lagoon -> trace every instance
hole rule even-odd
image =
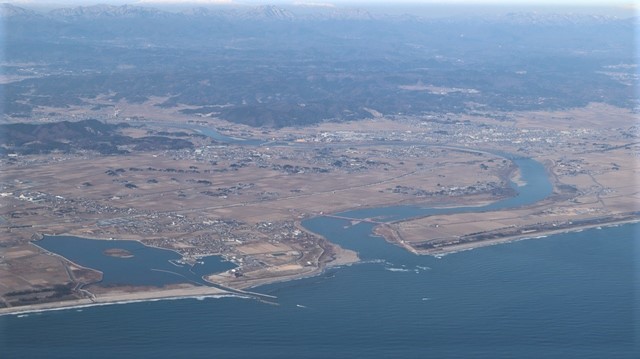
[[[224,271],[237,267],[232,263],[224,260],[218,256],[208,256],[201,259],[193,266],[180,262],[181,256],[176,252],[170,250],[147,246],[137,241],[127,240],[95,240],[71,236],[45,236],[43,239],[34,243],[43,249],[62,256],[79,265],[101,271],[103,275],[103,279],[100,284],[108,286],[124,285],[143,286],[161,286],[187,282],[198,285],[210,285],[201,278],[207,274]],[[122,257],[109,255],[108,251],[115,249],[124,250],[132,255],[131,257]]]

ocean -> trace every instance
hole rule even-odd
[[[273,304],[238,298],[200,298],[111,305],[0,317],[0,352],[3,358],[171,357],[268,358],[282,357],[321,358],[637,358],[640,353],[638,300],[640,290],[637,263],[640,225],[634,224],[558,235],[477,249],[437,258],[412,255],[375,237],[354,236],[350,239],[370,248],[364,263],[329,270],[320,276],[258,288],[259,292],[278,296]],[[366,226],[357,225],[349,228],[354,235]]]

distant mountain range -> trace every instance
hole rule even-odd
[[[87,6],[68,7],[55,9],[44,13],[6,3],[2,3],[0,7],[0,17],[42,17],[61,20],[107,18],[162,18],[185,17],[208,17],[245,20],[265,19],[280,20],[321,19],[373,19],[374,17],[368,11],[357,9],[336,9],[338,8],[308,10],[303,13],[295,13],[287,9],[275,5],[222,7],[198,7],[176,12],[170,12],[151,7],[128,5],[115,6],[102,4]]]
[[[377,20],[418,21],[454,21],[465,20],[465,18],[427,18],[412,14],[392,15],[373,14],[366,10],[357,8],[325,7],[284,7],[272,5],[252,6],[227,6],[197,7],[175,12],[171,12],[147,6],[123,5],[119,6],[100,4],[96,5],[58,8],[47,12],[40,12],[3,2],[0,6],[0,17],[9,18],[45,18],[66,21],[117,18],[144,18],[149,19],[203,17],[230,20],[271,20],[288,21],[311,20]],[[529,12],[519,12],[481,18],[485,22],[503,22],[512,24],[533,25],[575,24],[604,23],[620,20],[634,22],[638,22],[638,17],[633,17],[622,19],[616,16],[600,15],[539,13]],[[478,21],[478,17],[474,17],[473,21]]]

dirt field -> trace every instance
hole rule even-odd
[[[378,231],[390,240],[422,253],[445,253],[525,237],[533,237],[563,230],[579,229],[584,226],[596,226],[637,220],[640,209],[640,189],[638,181],[640,173],[640,144],[626,133],[635,123],[635,115],[623,110],[593,103],[588,108],[556,113],[523,113],[514,115],[519,126],[528,127],[546,125],[560,131],[582,132],[585,136],[547,145],[539,149],[537,160],[548,165],[554,181],[554,193],[549,199],[531,206],[515,210],[433,216],[399,223]],[[599,134],[590,138],[593,131]]]
[[[495,116],[439,114],[415,118],[383,118],[339,124],[329,122],[307,128],[263,129],[236,127],[217,119],[188,117],[152,106],[156,99],[142,105],[116,104],[107,111],[119,110],[117,120],[154,123],[146,127],[126,129],[128,136],[144,136],[148,131],[173,130],[176,120],[214,126],[223,134],[275,140],[257,147],[222,143],[195,137],[193,150],[135,152],[117,156],[102,156],[92,153],[33,155],[0,161],[0,299],[4,307],[20,304],[8,294],[96,280],[100,275],[39,251],[28,242],[41,234],[69,234],[95,238],[135,239],[156,246],[177,250],[189,262],[205,255],[220,254],[240,265],[238,270],[209,276],[213,282],[240,288],[320,273],[324,266],[357,260],[357,256],[299,228],[300,219],[356,208],[414,203],[443,206],[482,205],[511,195],[507,180],[521,181],[511,160],[477,150],[505,152],[531,156],[548,166],[554,181],[554,196],[530,207],[506,211],[428,217],[389,225],[378,232],[409,250],[426,253],[460,249],[462,239],[466,247],[487,244],[473,239],[540,235],[570,222],[584,223],[593,220],[627,221],[637,218],[639,194],[637,190],[639,141],[634,125],[635,115],[625,110],[597,104],[581,109],[552,113],[530,112],[499,114]],[[69,113],[88,115],[85,108],[69,108]]]

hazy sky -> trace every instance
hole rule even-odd
[[[134,4],[140,2],[151,2],[165,3],[169,2],[182,3],[229,3],[229,2],[241,4],[291,4],[295,3],[324,4],[356,4],[360,5],[373,4],[395,4],[399,3],[412,4],[481,4],[504,5],[566,5],[577,6],[636,5],[640,5],[640,0],[401,0],[397,1],[389,0],[141,0],[61,0],[10,0],[6,2],[17,4],[65,4],[81,4],[106,3],[121,4],[125,3]]]
[[[59,7],[70,6],[104,4],[120,5],[127,4],[164,7],[171,4],[177,4],[179,8],[184,8],[209,4],[261,5],[265,4],[286,5],[301,5],[362,7],[374,13],[400,14],[405,13],[422,13],[425,9],[414,7],[422,4],[436,6],[439,10],[432,7],[427,15],[436,17],[454,15],[459,13],[480,15],[518,11],[562,12],[567,11],[578,13],[615,15],[624,17],[637,15],[640,8],[640,0],[0,0],[2,2],[6,1],[17,5],[42,7],[46,10]],[[453,5],[448,7],[442,5]]]

